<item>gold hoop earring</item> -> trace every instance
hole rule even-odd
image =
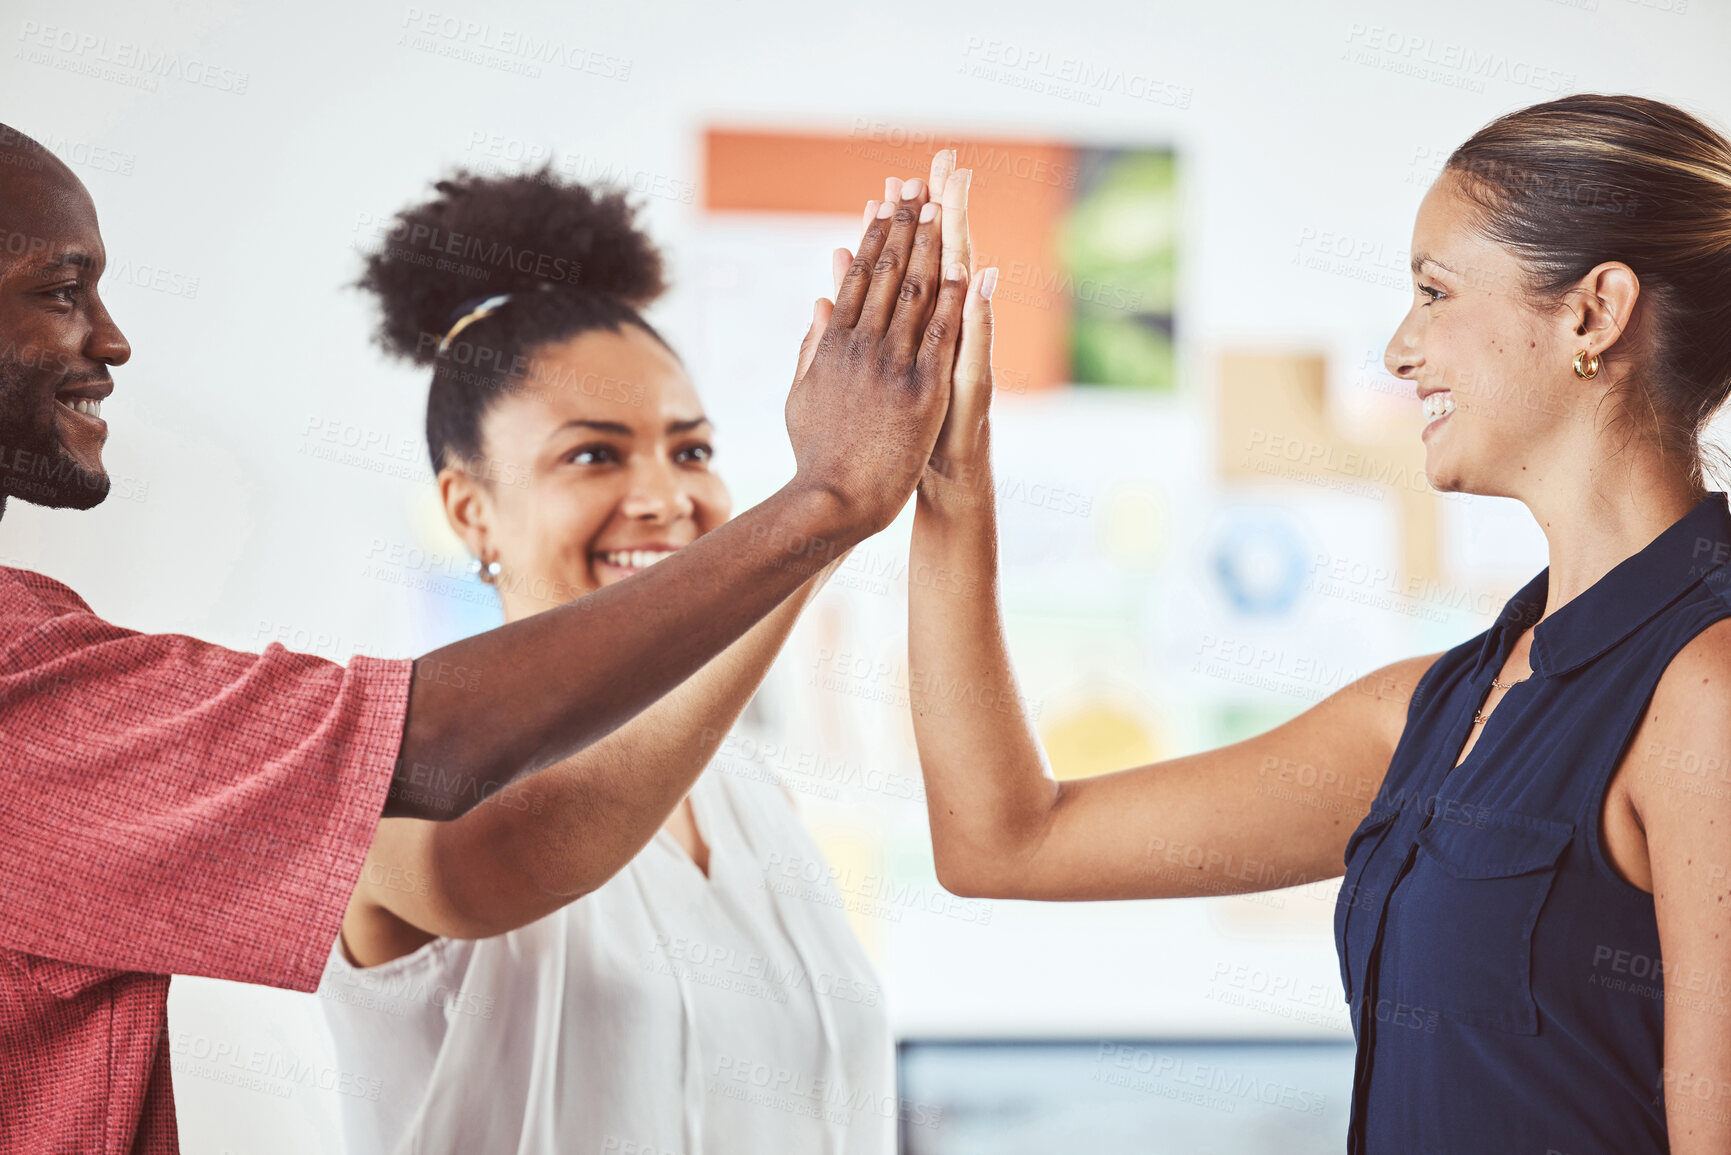
[[[1597,376],[1600,369],[1600,357],[1596,354],[1590,355],[1584,349],[1577,352],[1573,360],[1574,373],[1581,379],[1591,379]]]

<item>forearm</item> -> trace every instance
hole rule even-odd
[[[1731,1070],[1723,1062],[1702,1064],[1674,1064],[1668,1059],[1661,1075],[1670,1155],[1721,1155],[1731,1149],[1731,1077]],[[1696,1012],[1717,1017],[1724,1013],[1721,1009]]]
[[[343,930],[351,952],[371,964],[409,952],[431,936],[478,938],[508,932],[542,918],[602,884],[640,852],[701,773],[753,695],[799,617],[825,578],[815,577],[686,682],[613,733],[566,760],[500,792],[455,822],[386,820],[380,824]]]
[[[910,550],[909,660],[914,729],[924,775],[938,876],[948,888],[959,892],[988,894],[998,889],[992,880],[1011,872],[1035,850],[1051,819],[1058,792],[1022,702],[1008,654],[998,593],[996,523],[990,476],[983,474],[922,484]]]
[[[568,604],[430,652],[417,661],[405,733],[386,816],[453,819],[520,775],[552,765],[600,739],[691,676],[864,534],[864,529],[832,529],[839,523],[829,498],[789,487],[641,574]]]
[[[562,903],[596,888],[639,853],[703,772],[752,698],[823,579],[816,576],[697,673],[619,729],[519,788],[535,805],[492,815],[495,837],[466,841],[473,851],[499,856],[498,869]],[[440,828],[453,833],[480,815]]]

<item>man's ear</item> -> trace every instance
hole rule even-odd
[[[466,470],[448,465],[440,469],[436,480],[448,523],[474,557],[483,561],[488,560],[491,511],[489,496],[481,482]]]

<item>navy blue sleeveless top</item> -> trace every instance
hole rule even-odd
[[[1713,492],[1662,534],[1543,621],[1548,568],[1508,601],[1492,628],[1442,655],[1419,681],[1383,787],[1346,846],[1346,870],[1335,914],[1335,935],[1358,1048],[1348,1149],[1355,1155],[1483,1155],[1488,1152],[1661,1154],[1668,1150],[1661,1080],[1664,1005],[1654,899],[1613,872],[1604,852],[1599,821],[1608,783],[1669,661],[1703,628],[1731,614],[1731,521],[1724,492]],[[1512,644],[1532,625],[1531,676],[1503,693],[1466,761],[1453,766]],[[1685,757],[1668,772],[1680,789],[1715,789]]]

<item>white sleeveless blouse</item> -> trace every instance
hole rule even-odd
[[[320,993],[342,1067],[378,1079],[378,1099],[342,1097],[347,1155],[549,1155],[572,1152],[629,1155],[760,1155],[765,1152],[885,1155],[894,1150],[897,1110],[891,1037],[881,987],[844,914],[819,852],[778,785],[710,766],[691,793],[696,822],[710,852],[708,878],[664,830],[618,875],[590,894],[520,930],[478,941],[439,939],[377,968],[356,968],[334,947]]]

